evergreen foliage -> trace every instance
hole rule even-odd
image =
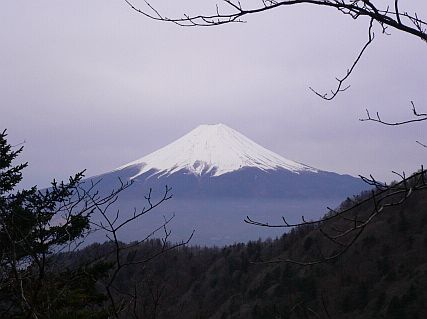
[[[22,178],[22,171],[28,163],[14,165],[13,162],[22,151],[22,147],[16,149],[7,142],[7,134],[4,130],[0,135],[0,318],[87,318],[89,313],[92,318],[102,318],[104,311],[99,308],[105,297],[97,291],[96,284],[99,279],[107,274],[108,269],[99,265],[90,268],[82,267],[73,270],[56,268],[54,254],[66,248],[74,247],[89,229],[90,206],[85,203],[81,194],[77,194],[78,186],[83,176],[83,172],[77,174],[66,183],[53,181],[49,189],[41,191],[34,187],[28,189],[18,190],[18,185]]]

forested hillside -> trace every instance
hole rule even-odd
[[[166,248],[160,240],[153,240],[142,245],[122,247],[122,258],[130,264],[123,268],[116,279],[115,295],[123,304],[122,318],[358,318],[426,318],[427,312],[427,191],[421,188],[401,203],[387,207],[374,217],[354,243],[339,256],[328,261],[327,256],[333,255],[341,249],[318,231],[320,227],[339,228],[344,226],[345,221],[333,219],[325,223],[296,227],[279,239],[238,244],[222,248],[180,247],[166,252],[151,260],[153,255]],[[84,263],[114,260],[106,256],[113,248],[111,243],[96,244],[74,253],[60,255],[61,264],[66,267],[80,267]],[[351,216],[361,218],[368,217],[375,204],[365,194],[358,197],[358,201],[362,203],[350,211]],[[340,207],[341,211],[355,204],[348,199]],[[312,266],[296,264],[290,261],[306,263],[312,261],[322,261]],[[142,263],[131,265],[133,260],[147,260]]]

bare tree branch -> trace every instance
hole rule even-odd
[[[373,22],[373,18],[371,18],[368,30],[368,40],[362,48],[352,65],[347,71],[345,76],[341,78],[336,78],[338,84],[335,90],[331,90],[330,95],[327,93],[322,94],[317,91],[311,87],[308,88],[318,96],[325,100],[329,101],[335,98],[339,93],[347,90],[351,86],[349,85],[343,87],[345,81],[349,78],[356,66],[362,56],[367,48],[372,42],[375,36],[372,30]]]
[[[278,258],[271,260],[254,262],[257,263],[281,263],[283,262],[306,266],[314,265],[335,260],[347,252],[349,248],[353,245],[365,230],[378,216],[384,213],[388,208],[401,205],[416,192],[427,188],[426,177],[426,172],[422,166],[420,171],[407,178],[404,173],[393,172],[402,179],[400,182],[393,183],[389,185],[380,183],[373,178],[363,178],[368,184],[375,187],[372,191],[370,196],[357,201],[349,207],[338,210],[327,209],[331,212],[322,219],[311,221],[306,221],[303,217],[301,223],[288,223],[284,217],[282,217],[284,223],[275,225],[267,223],[256,221],[248,217],[244,220],[248,224],[265,227],[276,227],[289,228],[307,226],[312,224],[322,237],[333,244],[337,249],[331,254],[325,256],[321,253],[321,257],[310,260],[296,260],[289,258]],[[355,214],[355,210],[363,205],[368,212],[363,217]],[[337,229],[336,224],[341,225],[341,229]]]
[[[425,144],[419,141],[416,141],[416,143],[417,143],[423,147],[427,148],[427,144]]]
[[[426,21],[418,17],[417,13],[411,14],[407,12],[401,15],[398,2],[394,0],[394,5],[395,11],[391,11],[387,3],[383,4],[383,8],[379,8],[368,0],[293,0],[271,1],[259,1],[260,5],[255,7],[243,8],[242,2],[230,0],[223,0],[224,7],[223,11],[218,8],[218,4],[216,4],[212,14],[201,14],[191,15],[185,14],[181,17],[173,17],[171,18],[161,14],[150,2],[144,1],[146,7],[139,7],[130,0],[124,0],[129,7],[136,12],[154,20],[170,22],[183,26],[213,26],[230,23],[243,22],[242,18],[252,14],[260,13],[278,8],[304,4],[334,8],[338,10],[342,13],[350,16],[354,19],[365,16],[370,18],[379,23],[384,31],[387,27],[391,27],[402,32],[409,33],[427,42],[427,35],[425,29],[427,25]]]
[[[402,121],[397,121],[393,122],[385,121],[381,118],[379,112],[376,112],[376,113],[375,117],[372,117],[368,109],[366,109],[366,118],[361,118],[358,120],[363,121],[370,121],[379,123],[384,125],[391,126],[398,126],[412,123],[426,121],[427,119],[427,113],[419,113],[416,109],[415,105],[413,101],[411,101],[412,109],[412,111],[414,118]]]
[[[319,7],[327,7],[336,9],[345,15],[349,15],[352,19],[357,19],[361,17],[366,17],[370,19],[368,30],[368,40],[362,48],[351,66],[343,77],[336,79],[338,83],[335,89],[328,93],[321,93],[310,86],[309,89],[318,96],[325,100],[333,100],[338,94],[347,90],[351,86],[345,84],[368,47],[374,39],[373,24],[375,22],[379,24],[384,34],[388,34],[387,30],[389,27],[401,32],[411,34],[422,40],[427,42],[427,33],[426,31],[427,23],[425,19],[419,18],[417,13],[410,14],[406,11],[401,11],[398,0],[391,1],[391,5],[387,3],[381,4],[381,8],[376,4],[369,0],[284,0],[280,1],[266,0],[260,0],[258,6],[251,3],[244,5],[239,1],[227,0],[223,0],[221,8],[216,2],[214,11],[210,14],[200,14],[190,15],[185,13],[180,17],[168,17],[162,14],[148,1],[144,0],[145,6],[139,7],[131,0],[124,0],[127,5],[134,11],[146,17],[159,21],[171,22],[181,26],[191,27],[214,26],[231,23],[240,23],[245,22],[243,18],[250,15],[276,9],[280,7],[288,7],[296,5],[309,5]],[[390,6],[394,8],[394,11],[390,10]]]

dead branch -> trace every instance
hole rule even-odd
[[[413,101],[411,101],[412,108],[413,118],[407,120],[401,121],[389,122],[391,121],[384,121],[381,117],[378,111],[375,116],[376,117],[371,116],[371,115],[368,109],[366,109],[366,116],[367,117],[363,118],[358,119],[363,122],[363,121],[367,121],[376,122],[384,125],[391,126],[398,126],[417,122],[426,121],[427,119],[427,113],[419,113],[417,110]]]
[[[111,305],[112,314],[115,318],[119,318],[120,314],[129,307],[135,307],[135,301],[138,297],[136,290],[133,295],[121,291],[115,284],[117,277],[126,267],[145,264],[167,252],[188,244],[193,237],[194,231],[189,235],[188,239],[171,245],[169,239],[172,232],[167,227],[168,225],[175,216],[164,218],[164,222],[159,226],[148,234],[142,239],[127,245],[120,242],[118,232],[124,227],[152,211],[166,201],[172,198],[171,187],[165,186],[164,192],[161,198],[153,203],[151,188],[145,198],[148,206],[143,208],[139,211],[135,210],[132,215],[119,221],[119,210],[112,217],[107,213],[115,199],[106,205],[98,205],[92,197],[88,195],[91,200],[91,205],[102,218],[100,222],[91,221],[96,226],[101,230],[105,232],[106,236],[112,243],[114,248],[110,252],[90,261],[89,264],[93,264],[101,259],[106,260],[112,260],[113,266],[112,270],[108,279],[104,284],[105,289]],[[158,232],[162,232],[161,240],[162,244],[160,248],[149,255],[135,260],[135,255],[129,260],[124,260],[123,255],[124,251],[134,248],[149,240],[155,236]]]
[[[374,38],[374,34],[372,30],[374,21],[380,26],[384,34],[388,34],[386,29],[391,28],[395,30],[415,36],[423,41],[427,41],[427,22],[424,18],[420,18],[416,11],[412,14],[401,8],[398,0],[394,0],[391,4],[385,3],[381,5],[381,7],[369,0],[283,0],[279,1],[265,0],[260,0],[258,5],[245,3],[241,1],[229,0],[224,0],[220,2],[223,5],[216,4],[211,14],[200,14],[190,15],[185,13],[181,16],[169,17],[163,14],[154,6],[146,0],[144,0],[144,6],[138,6],[135,4],[136,0],[124,0],[127,5],[134,11],[148,18],[159,21],[169,22],[186,27],[198,27],[215,26],[232,23],[241,23],[245,22],[244,17],[276,9],[280,7],[288,7],[296,5],[309,5],[319,7],[326,7],[336,9],[345,15],[349,16],[353,19],[357,19],[361,17],[367,17],[370,21],[368,29],[368,40],[362,48],[351,66],[342,78],[336,77],[337,85],[330,93],[321,93],[310,86],[309,89],[318,96],[325,100],[333,100],[338,94],[347,90],[351,86],[345,84],[368,47],[372,42]],[[394,11],[389,8],[394,7]]]
[[[145,5],[140,7],[134,4],[136,1],[124,0],[129,7],[136,12],[154,20],[174,23],[181,26],[214,26],[223,24],[244,22],[243,18],[250,15],[260,13],[278,8],[304,4],[334,8],[338,10],[343,14],[348,15],[354,19],[361,17],[368,17],[380,24],[384,31],[388,27],[413,35],[427,42],[426,28],[427,24],[425,20],[418,17],[417,13],[411,14],[405,11],[400,10],[398,2],[394,2],[394,12],[389,9],[390,5],[384,4],[381,9],[368,0],[293,0],[271,1],[260,1],[258,6],[244,7],[243,1],[223,0],[223,6],[219,7],[217,3],[212,10],[212,14],[203,14],[189,15],[184,13],[181,17],[168,17],[162,14],[149,1],[144,1]]]
[[[404,174],[394,173],[401,178],[401,181],[388,185],[380,183],[373,178],[363,178],[368,184],[376,187],[371,191],[371,195],[363,199],[357,201],[349,207],[339,210],[328,209],[330,213],[321,219],[312,221],[307,221],[303,218],[301,223],[288,223],[284,217],[282,217],[284,223],[275,225],[263,222],[256,221],[246,216],[245,222],[252,225],[267,227],[274,227],[291,228],[309,225],[314,225],[321,236],[334,245],[339,250],[329,255],[325,256],[321,254],[321,257],[309,261],[297,260],[286,258],[279,258],[267,261],[255,262],[258,263],[279,263],[284,262],[307,266],[333,261],[344,254],[357,240],[369,225],[380,215],[384,213],[388,208],[401,205],[411,197],[414,193],[427,188],[427,184],[425,180],[426,172],[422,166],[420,171],[408,177]],[[362,217],[353,212],[362,205],[365,207],[370,207],[366,215]],[[342,226],[337,229],[336,224]]]
[[[341,92],[343,92],[350,88],[350,85],[343,86],[345,82],[350,76],[361,58],[367,48],[372,42],[375,36],[372,30],[373,22],[373,18],[371,18],[368,30],[368,40],[362,48],[352,65],[347,71],[345,76],[341,78],[335,78],[338,83],[336,88],[330,92],[332,94],[326,93],[322,94],[317,91],[311,87],[308,88],[318,96],[323,99],[329,101],[333,99]]]

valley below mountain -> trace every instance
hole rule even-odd
[[[146,260],[166,248],[160,240],[151,240],[139,245],[123,245],[121,251],[122,261],[130,263],[117,281],[116,287],[131,300],[135,295],[142,301],[123,311],[123,318],[128,318],[134,313],[146,318],[207,318],[211,319],[320,318],[364,319],[369,318],[407,319],[421,319],[427,316],[426,298],[427,274],[427,219],[426,215],[427,195],[425,184],[422,180],[405,200],[405,194],[389,197],[393,190],[377,193],[385,206],[371,220],[372,212],[376,213],[376,200],[372,198],[369,192],[359,195],[355,201],[344,201],[340,206],[339,212],[349,210],[340,218],[335,218],[322,223],[301,225],[273,240],[257,240],[220,247],[201,247],[187,246],[167,251],[158,257],[143,264],[132,264],[132,261]],[[58,256],[60,262],[71,267],[94,259],[106,261],[114,260],[114,253],[109,258],[106,252],[115,251],[112,243],[92,245],[78,252]],[[338,241],[326,238],[323,231],[342,229],[352,230],[352,219],[363,221],[370,220],[366,228],[359,235],[356,228]],[[325,259],[341,250],[342,254],[329,260]],[[347,243],[348,247],[343,250],[341,242]],[[409,179],[408,185],[414,185]],[[404,189],[402,185],[395,189]]]

